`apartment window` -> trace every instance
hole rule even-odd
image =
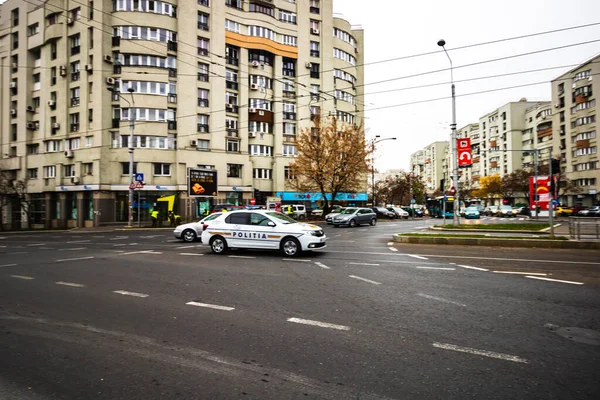
[[[310,56],[313,57],[319,57],[320,55],[320,44],[319,42],[311,41],[310,44]]]
[[[50,55],[51,60],[55,60],[57,57],[57,45],[56,41],[52,41],[50,45]]]
[[[334,27],[333,32],[333,36],[343,41],[348,43],[353,46],[355,46],[356,42],[352,35],[340,29]]]
[[[209,131],[209,115],[202,114],[198,114],[197,119],[197,131],[201,133],[208,133]]]
[[[75,175],[75,166],[73,165],[64,165],[64,177],[74,177]]]
[[[283,59],[282,68],[282,74],[285,76],[295,77],[296,75],[296,62],[291,59],[285,58]]]
[[[28,144],[26,147],[27,154],[39,154],[39,144]]]
[[[283,119],[295,119],[296,117],[296,105],[293,103],[284,102],[282,103],[283,109]]]
[[[79,117],[79,113],[73,113],[71,114],[70,115],[70,131],[73,132],[79,131],[79,121],[80,123]]]
[[[43,168],[44,178],[55,178],[56,174],[56,168],[53,164],[52,166],[44,166]]]
[[[270,101],[264,99],[260,99],[250,98],[249,101],[249,108],[253,108],[266,110],[271,111],[272,109],[272,105]]]
[[[88,39],[89,43],[88,45],[89,49],[93,49],[94,45],[94,29],[93,27],[89,27],[88,30]]]
[[[292,24],[296,24],[297,18],[297,17],[296,13],[280,10],[279,13],[279,19],[280,21]]]
[[[225,53],[226,59],[226,63],[232,65],[237,66],[239,62],[239,48],[234,47],[227,45],[226,46]]]
[[[262,88],[271,89],[272,89],[272,79],[267,77],[256,75],[250,75],[249,79],[250,83],[251,84],[255,84]]]
[[[16,8],[12,10],[11,15],[12,26],[15,27],[19,25],[19,10],[20,9]]]
[[[48,27],[55,24],[58,23],[58,15],[59,17],[60,13],[54,13],[52,14],[51,14],[46,17]]]
[[[154,172],[154,176],[170,176],[171,174],[170,168],[170,164],[164,163],[155,163],[153,164]]]
[[[582,178],[584,179],[579,179],[575,180],[576,185],[579,186],[595,186],[596,184],[596,178]]]
[[[209,64],[203,63],[198,63],[198,80],[204,82],[208,82],[209,80]]]
[[[82,174],[88,176],[94,175],[93,174],[93,163],[82,163]]]
[[[115,26],[113,29],[113,37],[120,37],[125,40],[134,39],[155,41],[164,42],[176,42],[177,37],[177,33],[166,29],[134,26]]]
[[[76,150],[80,148],[80,139],[78,138],[71,138],[65,140],[65,150]]]
[[[564,83],[559,83],[557,87],[559,95],[564,93]]]
[[[597,147],[595,146],[591,147],[587,147],[578,149],[574,151],[573,152],[573,157],[576,157],[586,155],[596,154],[597,152]]]
[[[339,90],[335,90],[335,98],[349,103],[351,104],[355,104],[355,99],[353,95],[349,93]]]
[[[310,20],[310,30],[312,34],[316,34],[317,36],[320,32],[320,22],[316,20]]]
[[[574,171],[582,171],[598,169],[598,161],[592,161],[594,162],[589,162],[577,164],[574,165]]]
[[[69,37],[70,45],[70,54],[71,56],[76,55],[80,53],[80,34],[76,34]]]
[[[71,106],[78,106],[80,103],[80,87],[70,88],[70,96]]]
[[[197,0],[198,5],[203,5],[201,6],[209,7],[209,0]]]
[[[250,50],[249,52],[248,50],[249,60],[247,61],[251,62],[255,61],[261,64],[269,65],[273,65],[273,54],[269,52],[262,50]]]
[[[590,132],[586,132],[580,133],[573,137],[573,141],[576,141],[590,139],[595,139],[596,137],[596,131],[588,131]]]
[[[229,152],[236,152],[236,153],[240,151],[239,148],[239,142],[238,140],[228,139],[226,141],[226,151]]]
[[[289,35],[281,35],[281,43],[285,45],[296,47],[297,47],[297,37]]]
[[[226,118],[226,128],[229,129],[237,130],[238,128],[238,121],[239,120],[235,119]]]
[[[39,23],[36,23],[29,26],[28,27],[28,36],[32,36],[39,33]]]
[[[318,116],[321,114],[321,110],[320,106],[310,106],[310,112],[311,118],[315,118],[313,117]]]
[[[122,175],[130,175],[129,166],[129,162],[121,162]],[[133,164],[133,172],[131,173],[136,174],[137,172],[137,164],[135,161]]]
[[[198,51],[198,55],[204,56],[208,56],[209,52],[209,40],[198,36],[197,41]]]
[[[319,79],[320,77],[320,64],[315,63],[311,63],[310,72],[310,77],[312,78]]]
[[[282,80],[283,86],[282,90],[286,92],[291,92],[295,91],[295,89],[294,82],[288,79],[284,79]]]
[[[253,178],[256,179],[272,179],[272,169],[254,168],[253,170]]]
[[[197,149],[200,150],[204,151],[208,151],[210,147],[210,141],[208,140],[197,140]]]
[[[260,13],[274,17],[274,8],[255,3],[250,3],[249,7],[249,11],[251,12]]]
[[[210,30],[209,29],[209,15],[205,13],[201,12],[198,12],[197,17],[197,28],[206,31]]]
[[[297,155],[297,149],[295,145],[284,144],[283,147],[282,152],[283,156],[288,156],[288,157]]]
[[[62,151],[62,140],[49,140],[45,142],[44,141],[45,147],[45,152],[47,153],[58,152]]]
[[[93,146],[93,136],[86,136],[85,139],[85,147],[89,147],[88,148]]]
[[[248,124],[248,131],[250,132],[267,133],[271,133],[271,125],[267,122],[253,121],[249,121]]]
[[[273,147],[264,145],[249,145],[249,152],[251,156],[268,156],[268,157],[272,156],[273,152]]]
[[[209,105],[209,90],[205,89],[200,89],[199,87],[198,92],[198,106],[203,107],[208,107]]]
[[[575,106],[571,108],[571,113],[573,114],[581,110],[592,108],[596,106],[596,101],[594,98],[593,100],[578,104]],[[564,120],[564,112],[560,112],[562,117],[561,122],[565,121]]]
[[[81,8],[79,7],[75,8],[70,11],[70,15],[72,20],[79,20],[81,17]]]
[[[285,166],[287,167],[284,167],[284,179],[288,180],[292,179],[296,179],[296,178],[295,174],[294,176],[292,170],[289,166]]]
[[[32,100],[32,104],[34,108],[34,109],[38,109],[40,106],[40,98],[38,97],[34,97]]]
[[[231,20],[226,19],[225,22],[225,30],[230,31],[236,33],[241,33],[241,27],[239,23]]]
[[[595,121],[595,115],[591,115],[593,116],[588,116],[579,118],[571,122],[571,127],[574,128],[578,126],[594,123]]]
[[[309,9],[310,13],[319,14],[320,12],[320,0],[310,0],[310,4]]]
[[[294,123],[284,122],[283,125],[283,134],[286,135],[295,135],[296,133],[296,124]]]
[[[310,86],[311,100],[317,100],[317,102],[320,98],[320,94],[321,90],[320,89],[320,85],[311,84]]]
[[[225,0],[226,7],[227,6],[235,8],[242,9],[242,0]]]
[[[38,177],[38,168],[28,168],[27,171],[27,178],[30,179],[37,179]]]
[[[227,89],[239,90],[238,89],[238,74],[236,70],[226,69],[226,85]]]
[[[352,65],[356,65],[356,58],[352,55],[340,49],[336,48],[334,48],[333,55],[334,58],[340,59],[349,63]]]
[[[141,66],[154,67],[176,69],[176,57],[170,55],[166,57],[152,56],[132,54],[120,54],[117,58],[120,64],[126,66]]]
[[[248,26],[248,35],[250,36],[266,38],[271,40],[276,41],[277,34],[274,31],[264,27],[258,26]]]
[[[591,69],[589,70],[583,71],[576,74],[573,78],[573,82],[575,82],[582,79],[586,79],[590,77],[591,75]]]
[[[12,50],[14,50],[18,49],[19,45],[19,41],[18,32],[15,32],[11,34]]]
[[[228,177],[237,178],[241,178],[242,176],[242,169],[243,165],[237,164],[227,164],[227,175]]]

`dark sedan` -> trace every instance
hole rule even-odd
[[[396,217],[395,213],[391,211],[390,211],[384,207],[372,207],[372,211],[375,213],[377,218],[387,218],[392,219]]]

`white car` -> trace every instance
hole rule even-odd
[[[197,222],[194,222],[180,225],[176,227],[173,233],[176,239],[181,239],[185,242],[193,242],[200,238],[200,241],[203,228],[203,224],[207,222],[215,219],[220,216],[223,212],[218,212],[210,215]]]
[[[342,213],[343,210],[345,210],[345,208],[340,208],[333,212],[332,212],[326,215],[325,220],[327,224],[331,224],[334,222],[332,222],[334,217]]]
[[[399,207],[395,207],[391,206],[387,208],[390,211],[394,212],[396,218],[401,218],[408,219],[409,217],[409,213],[403,209]]]
[[[284,254],[291,257],[298,255],[303,251],[322,249],[326,247],[327,236],[319,226],[299,222],[281,213],[263,210],[250,210],[229,212],[204,224],[202,235],[202,242],[210,246],[213,253],[218,254],[223,254],[230,248],[263,249],[281,250]]]

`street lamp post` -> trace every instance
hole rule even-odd
[[[377,206],[376,205],[375,186],[374,174],[375,176],[374,160],[375,144],[376,144],[383,141],[390,140],[396,140],[396,137],[389,138],[385,138],[377,140],[380,136],[381,135],[376,135],[371,141],[371,157],[372,167],[371,171],[372,185],[372,197],[373,207]]]
[[[445,48],[446,41],[442,39],[437,42],[437,45],[443,48],[450,62],[451,82],[452,110],[451,137],[451,149],[452,177],[453,185],[455,189],[454,201],[453,203],[454,207],[453,212],[453,226],[459,226],[459,187],[458,174],[457,159],[456,114],[455,86],[453,79],[453,64],[451,59]]]

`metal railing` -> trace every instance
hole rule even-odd
[[[582,240],[600,240],[600,218],[588,217],[569,217],[569,234],[571,239]]]

